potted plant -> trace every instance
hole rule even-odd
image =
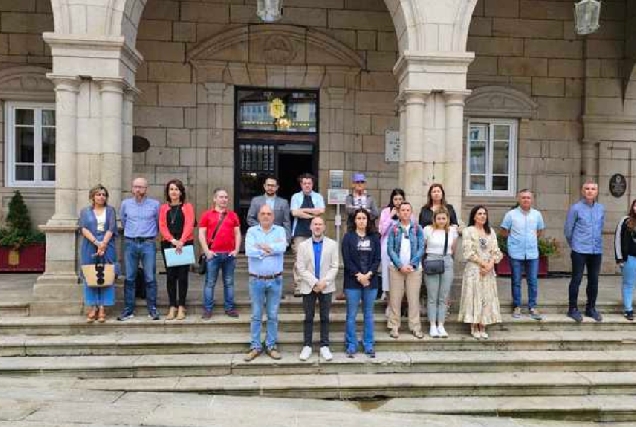
[[[547,276],[549,269],[549,257],[558,254],[559,248],[558,243],[555,238],[545,237],[539,237],[538,241],[539,257],[539,270],[538,275],[542,277]],[[498,235],[498,245],[504,256],[500,262],[496,266],[496,271],[498,275],[511,275],[511,270],[507,247],[507,238]]]
[[[40,272],[44,271],[45,265],[45,234],[33,229],[29,215],[28,209],[20,192],[16,190],[9,204],[9,209],[5,227],[0,229],[0,272]]]

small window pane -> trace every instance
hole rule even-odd
[[[55,163],[55,128],[42,128],[42,163]]]
[[[487,139],[487,132],[488,128],[487,125],[472,125],[470,129],[470,140],[473,141],[478,140],[482,141],[486,141]]]
[[[494,128],[494,139],[497,140],[504,140],[508,141],[510,138],[510,126],[506,125],[495,125]]]
[[[56,120],[55,114],[55,110],[42,110],[42,125],[45,126],[55,126],[55,118]]]
[[[34,162],[34,129],[30,127],[15,127],[15,159],[16,163],[30,163]]]
[[[42,168],[42,180],[45,181],[55,181],[55,166],[53,165],[44,165]]]
[[[29,125],[34,126],[34,110],[30,109],[15,109],[15,123],[19,125]]]
[[[497,141],[492,145],[494,145],[493,158],[493,174],[508,174],[509,168],[509,143],[506,141]]]
[[[33,181],[34,179],[34,167],[31,165],[17,165],[16,168],[15,179],[19,181]]]
[[[509,189],[508,184],[509,180],[508,176],[493,176],[493,188],[491,188],[495,191],[506,191]]]
[[[486,183],[485,176],[471,175],[470,180],[470,189],[473,190],[485,190],[486,188]]]
[[[470,174],[486,174],[486,143],[481,141],[472,141],[470,149]]]

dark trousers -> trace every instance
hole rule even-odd
[[[587,299],[586,310],[594,310],[598,293],[598,281],[602,258],[602,254],[584,254],[573,251],[571,252],[572,270],[572,277],[569,286],[569,309],[577,309],[577,304],[579,289],[583,276],[584,270],[587,267],[587,289],[586,287]]]
[[[303,294],[303,306],[305,314],[304,327],[304,346],[312,346],[313,322],[315,313],[316,299],[319,303],[320,325],[320,346],[329,346],[329,317],[332,300],[332,293],[321,293],[311,292],[308,294]]]
[[[188,282],[190,265],[184,265],[182,266],[166,267],[167,283],[167,289],[170,307],[185,306],[188,289]],[[164,261],[165,266],[165,254],[162,249],[173,248],[173,246],[168,242],[162,240],[161,244]],[[188,241],[185,245],[192,245],[193,241]]]

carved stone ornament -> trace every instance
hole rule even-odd
[[[0,71],[0,98],[18,100],[28,100],[32,99],[47,100],[54,97],[54,83],[46,77],[47,69],[35,66],[16,66],[4,69]]]
[[[264,53],[268,62],[278,64],[288,64],[292,62],[298,54],[291,41],[282,36],[276,35],[266,40],[264,48]]]
[[[532,100],[529,96],[515,89],[501,86],[483,86],[473,90],[472,94],[466,99],[465,106],[465,114],[469,117],[491,117],[524,118],[529,119],[535,116],[538,104]]]
[[[627,188],[627,181],[624,175],[618,173],[611,176],[609,183],[609,188],[610,192],[614,197],[618,198],[622,197],[625,193]]]

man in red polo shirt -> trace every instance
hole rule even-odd
[[[206,320],[211,318],[214,301],[214,292],[219,270],[222,270],[222,276],[224,287],[224,307],[226,315],[233,317],[239,317],[235,306],[234,297],[234,274],[236,259],[241,243],[240,221],[236,213],[228,209],[229,198],[227,190],[221,188],[214,189],[213,204],[211,209],[203,213],[199,226],[199,241],[207,258],[207,268],[203,293],[204,303],[204,310],[202,318]]]

